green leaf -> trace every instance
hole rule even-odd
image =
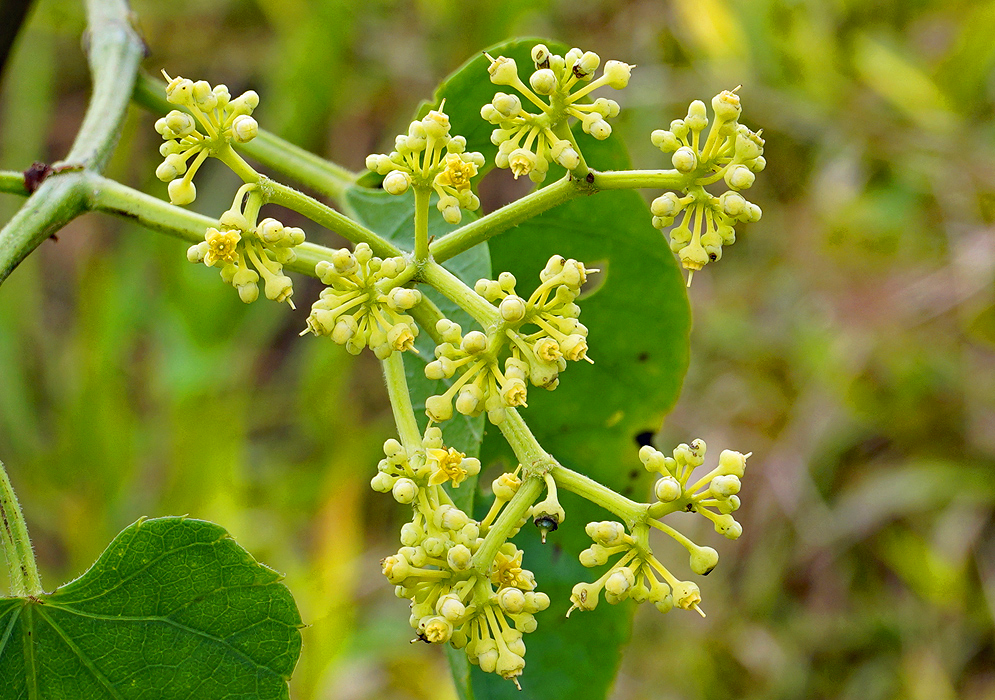
[[[180,516],[138,521],[120,533],[91,568],[75,581],[38,598],[0,600],[0,697],[10,699],[136,700],[140,698],[254,700],[289,698],[288,682],[301,651],[301,619],[293,599],[278,573],[258,563],[218,525]]]
[[[581,472],[637,500],[645,500],[648,476],[637,458],[638,445],[656,431],[677,399],[689,359],[690,312],[682,274],[662,235],[651,226],[651,214],[639,193],[613,190],[567,203],[489,241],[493,271],[511,271],[517,277],[519,293],[528,296],[548,258],[556,253],[604,270],[587,297],[579,301],[582,321],[589,329],[590,355],[596,364],[570,363],[555,392],[529,391],[529,407],[521,412],[541,444],[564,465]],[[606,519],[611,515],[568,493],[561,497],[568,519],[543,547],[534,529],[524,528],[516,543],[525,550],[525,565],[536,573],[538,586],[552,597],[551,610],[538,616],[539,629],[525,639],[528,647],[522,695],[507,681],[473,667],[470,687],[458,687],[462,695],[479,699],[534,697],[602,700],[607,694],[616,673],[622,647],[630,633],[632,605],[601,605],[594,611],[564,617],[573,584],[596,579],[598,573],[581,567],[576,556],[591,543],[583,528],[588,521]],[[444,98],[454,132],[467,136],[467,150],[481,151],[491,160],[496,149],[488,140],[493,127],[480,118],[479,109],[500,89],[486,80],[487,59],[480,55],[469,61],[438,89],[436,104]],[[577,139],[590,166],[601,170],[629,168],[628,155],[614,137],[600,143],[580,132]],[[490,54],[515,58],[523,76],[531,65],[530,50],[539,40],[519,40],[487,49]],[[497,430],[487,432],[482,453],[485,463],[500,457],[513,466],[513,457]],[[553,51],[563,51],[558,43],[544,41]]]
[[[414,198],[411,191],[402,196],[393,196],[381,190],[353,187],[346,191],[346,203],[353,209],[359,221],[397,246],[409,252],[413,247]],[[406,353],[404,357],[405,373],[415,412],[422,430],[428,426],[424,410],[426,398],[444,392],[451,380],[432,381],[425,377],[424,368],[428,362],[435,359],[434,352],[435,346],[428,334],[422,331],[416,340],[417,353]],[[477,456],[483,436],[483,416],[472,418],[458,414],[441,426],[447,446],[451,446],[470,456]],[[447,261],[445,267],[471,287],[478,278],[490,276],[490,257],[486,246],[479,246]],[[472,318],[451,301],[429,288],[421,288],[448,318],[455,321],[465,328],[474,327]],[[458,489],[450,490],[455,503],[468,512],[472,511],[473,495],[476,485],[476,478],[464,482]],[[430,238],[440,238],[457,227],[444,222],[434,203],[430,210],[428,231]]]

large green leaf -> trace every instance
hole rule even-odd
[[[209,522],[178,517],[138,521],[120,533],[91,568],[78,579],[45,596],[0,600],[0,696],[7,700],[88,700],[175,699],[273,700],[289,698],[288,681],[301,651],[301,620],[293,598],[276,572],[258,563],[219,526]]]
[[[400,248],[410,251],[413,247],[414,197],[411,191],[402,196],[393,196],[382,190],[353,187],[346,192],[346,201],[361,222]],[[428,334],[423,332],[416,339],[417,353],[406,353],[404,357],[405,372],[415,412],[422,430],[427,426],[427,417],[424,412],[425,400],[430,396],[444,392],[450,381],[435,381],[427,379],[424,372],[425,365],[434,359],[434,344]],[[472,418],[458,414],[442,425],[445,443],[471,456],[477,456],[483,436],[483,416]],[[445,262],[447,269],[471,286],[478,278],[490,276],[490,257],[486,246],[479,246]],[[465,328],[473,327],[472,318],[451,301],[429,288],[422,289],[447,317],[459,323]],[[452,491],[455,503],[465,510],[471,510],[476,479],[472,479]],[[436,238],[444,236],[456,227],[445,222],[433,205],[429,217],[429,236]]]
[[[595,364],[574,363],[561,376],[561,384],[554,392],[529,391],[529,408],[522,413],[542,445],[562,463],[622,492],[642,501],[647,477],[636,456],[639,443],[655,432],[676,400],[688,364],[690,316],[682,275],[663,237],[650,224],[651,216],[643,199],[635,192],[616,191],[572,201],[489,241],[493,270],[514,272],[525,297],[538,283],[538,275],[550,255],[561,254],[603,269],[601,283],[580,303]],[[593,580],[597,574],[581,567],[576,557],[590,542],[583,529],[585,523],[610,517],[598,508],[567,494],[562,498],[568,521],[542,546],[531,527],[522,532],[517,543],[525,549],[525,561],[553,602],[550,611],[539,616],[539,629],[529,637],[522,694],[501,678],[473,669],[470,686],[458,687],[462,695],[479,699],[568,697],[574,700],[602,700],[610,688],[631,623],[631,605],[600,605],[595,611],[564,617],[571,588],[579,580]],[[498,89],[486,80],[487,59],[480,55],[467,63],[438,89],[436,104],[444,98],[454,131],[468,137],[468,148],[493,156],[494,148],[488,140],[492,127],[480,118],[479,109]],[[589,165],[599,169],[629,168],[624,148],[613,138],[601,143],[579,134],[580,145]],[[530,50],[537,40],[521,40],[488,49],[490,54],[514,57],[522,70],[531,67]],[[514,459],[496,431],[487,433],[482,457]],[[559,45],[546,41],[552,50],[562,50]]]

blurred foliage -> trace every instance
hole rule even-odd
[[[768,169],[754,193],[765,214],[716,265],[694,276],[691,366],[681,401],[657,438],[663,449],[692,437],[755,452],[743,495],[744,538],[719,547],[723,561],[702,584],[708,618],[640,609],[613,698],[989,698],[995,695],[995,486],[995,122],[995,3],[988,1],[645,0],[344,2],[143,0],[133,4],[152,53],[146,65],[261,92],[260,123],[357,170],[367,153],[381,151],[439,79],[480,48],[515,34],[548,35],[637,65],[617,127],[639,167],[667,167],[647,135],[685,113],[687,102],[742,83],[745,124],[764,129]],[[0,451],[24,506],[46,582],[78,575],[118,530],[141,515],[189,514],[221,523],[260,559],[286,572],[308,627],[295,698],[439,698],[444,662],[434,649],[409,644],[404,607],[378,573],[378,559],[393,548],[400,511],[366,486],[392,422],[375,363],[350,358],[320,339],[297,340],[307,310],[243,304],[211,274],[184,261],[183,244],[95,215],[77,221],[25,262],[0,289]],[[40,0],[7,63],[0,95],[0,168],[18,168],[64,156],[85,107],[88,85],[79,45],[83,16],[74,3]],[[108,174],[160,195],[152,117],[135,110]],[[232,189],[230,176],[219,171],[199,189],[198,210],[219,213]],[[520,192],[502,172],[487,177],[486,207]],[[0,208],[5,221],[20,202],[4,196]]]

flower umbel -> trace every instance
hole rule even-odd
[[[163,71],[168,82],[166,93],[168,102],[184,107],[187,111],[173,110],[156,122],[155,128],[165,141],[159,149],[165,160],[157,167],[156,174],[159,179],[169,183],[168,190],[171,203],[178,205],[191,204],[196,197],[196,188],[192,179],[208,156],[219,157],[235,169],[244,180],[246,175],[254,172],[231,149],[230,142],[245,143],[253,139],[258,133],[258,124],[251,114],[258,104],[258,95],[250,90],[233,99],[225,85],[212,86],[206,81],[194,81],[181,77],[171,78]],[[193,163],[188,166],[189,158],[194,158]]]
[[[187,254],[188,260],[219,268],[223,280],[236,288],[243,302],[250,303],[259,297],[258,281],[262,278],[266,297],[279,302],[285,301],[294,309],[292,280],[283,273],[283,266],[296,260],[295,247],[304,242],[305,236],[303,229],[285,226],[274,218],[268,218],[259,223],[255,223],[261,203],[255,184],[248,184],[239,189],[231,209],[221,215],[218,227],[209,227],[205,234],[205,240],[189,248]],[[243,198],[246,202],[243,210],[241,205]]]
[[[649,505],[647,521],[635,525],[629,534],[622,523],[609,521],[588,523],[586,531],[595,543],[580,554],[580,562],[587,567],[603,566],[612,556],[621,555],[609,569],[593,583],[579,583],[573,589],[571,609],[590,610],[596,608],[602,591],[607,602],[612,604],[631,598],[637,602],[651,601],[662,613],[676,607],[699,612],[702,616],[700,590],[694,582],[678,580],[654,555],[649,546],[649,527],[656,528],[668,534],[688,551],[690,570],[699,575],[706,575],[718,564],[718,553],[712,548],[698,545],[660,519],[674,512],[697,512],[712,521],[717,532],[730,539],[737,539],[743,530],[730,514],[739,507],[738,495],[748,455],[726,449],[720,454],[718,466],[689,486],[688,482],[694,469],[703,463],[706,447],[701,439],[679,445],[670,458],[649,446],[642,447],[639,456],[647,470],[661,474],[654,488],[658,503]]]
[[[756,174],[764,169],[763,138],[738,122],[741,111],[740,99],[736,92],[727,90],[715,96],[712,101],[714,119],[706,137],[702,141],[702,135],[709,122],[705,104],[699,100],[692,102],[685,118],[673,121],[669,130],[657,130],[652,133],[652,142],[665,153],[671,153],[674,168],[687,178],[682,197],[670,191],[651,202],[654,226],[662,230],[680,218],[679,224],[670,231],[670,245],[688,271],[688,287],[695,272],[708,263],[721,259],[723,246],[735,242],[734,224],[759,221],[761,209],[744,198],[740,191],[747,189],[753,184]],[[722,179],[730,189],[717,197],[709,193],[705,187]]]
[[[492,84],[512,87],[539,109],[537,113],[527,112],[517,95],[498,92],[490,103],[483,106],[480,116],[497,127],[492,133],[491,140],[499,149],[495,162],[498,167],[511,169],[516,178],[527,174],[535,183],[545,179],[550,163],[554,162],[569,170],[577,168],[582,162],[566,126],[570,116],[580,120],[584,131],[600,140],[606,139],[612,131],[607,119],[617,116],[620,108],[617,102],[603,97],[584,104],[581,100],[594,90],[606,85],[618,90],[628,85],[632,66],[618,61],[607,61],[601,77],[593,79],[600,64],[600,56],[574,48],[562,56],[552,54],[544,44],[537,44],[531,52],[535,68],[527,86],[520,78],[516,63],[512,58],[486,56],[491,62],[489,72]]]
[[[351,253],[347,248],[334,251],[331,262],[323,261],[316,266],[316,273],[326,286],[313,306],[302,335],[308,332],[329,337],[352,354],[358,354],[368,345],[380,359],[385,359],[395,351],[415,350],[414,342],[419,330],[413,319],[405,313],[422,301],[421,291],[405,287],[416,270],[402,257],[382,259],[373,255],[369,245],[360,242]]]
[[[444,103],[439,110],[432,110],[422,119],[411,122],[407,135],[398,135],[395,140],[395,150],[388,154],[373,154],[366,159],[367,168],[385,176],[382,187],[391,194],[402,195],[412,186],[435,191],[439,197],[437,207],[449,224],[458,224],[462,217],[461,210],[474,211],[479,208],[480,201],[470,188],[470,182],[484,162],[481,153],[466,152],[466,138],[450,135],[449,117],[442,110]]]

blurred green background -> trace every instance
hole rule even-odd
[[[151,52],[145,67],[259,91],[261,125],[355,170],[389,143],[437,82],[477,50],[513,35],[547,36],[637,65],[617,122],[637,167],[669,167],[647,136],[685,113],[687,102],[741,84],[745,124],[764,130],[768,168],[750,194],[765,211],[718,263],[695,275],[690,295],[695,315],[691,365],[682,398],[656,439],[663,450],[700,435],[713,447],[753,451],[741,509],[745,533],[739,543],[714,543],[723,562],[701,585],[708,617],[640,610],[612,698],[635,698],[995,698],[995,240],[994,3],[926,0],[871,3],[762,0],[417,2],[268,0],[140,1],[132,4]],[[318,284],[298,281],[298,311],[263,302],[245,307],[215,273],[185,262],[184,244],[103,216],[90,214],[48,241],[0,287],[0,453],[24,506],[47,588],[80,574],[119,530],[142,515],[188,514],[222,523],[259,559],[284,572],[309,625],[293,691],[296,699],[451,698],[433,678],[446,668],[438,650],[408,643],[407,610],[379,574],[379,559],[394,549],[402,509],[368,488],[380,445],[393,429],[377,365],[316,338],[297,339]],[[90,87],[81,49],[82,10],[67,0],[39,0],[4,70],[0,106],[0,168],[18,170],[65,155],[84,111]],[[152,116],[135,108],[107,174],[162,197]],[[216,216],[231,202],[234,177],[215,168],[198,177],[198,211]],[[485,207],[517,192],[505,171],[486,178]],[[0,219],[7,221],[20,200],[3,195]]]

